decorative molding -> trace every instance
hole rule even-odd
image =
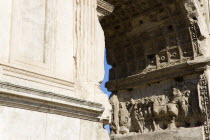
[[[191,41],[193,46],[194,52],[194,57],[200,56],[203,54],[200,53],[198,40],[200,39],[198,39],[201,34],[199,29],[198,24],[196,21],[191,21],[190,23],[190,27],[189,27],[191,35]]]
[[[178,64],[170,67],[159,69],[157,70],[144,73],[138,74],[115,80],[111,80],[106,83],[106,89],[107,87],[109,91],[115,91],[132,88],[138,86],[142,84],[149,84],[157,82],[163,80],[181,76],[191,74],[196,72],[197,71],[201,71],[206,69],[206,65],[209,64],[210,60],[209,58],[203,58],[201,57],[195,60],[190,60],[184,63]]]
[[[97,10],[98,12],[106,16],[107,15],[108,15],[113,12],[114,8],[114,6],[103,0],[97,0],[97,5],[98,3]]]
[[[48,82],[55,83],[59,88],[59,84],[60,86],[64,86],[68,89],[69,89],[73,90],[74,84],[74,83],[69,81],[60,79],[45,75],[40,74],[33,72],[28,71],[13,67],[4,65],[1,65],[0,67],[2,71],[3,75],[9,76],[13,78],[15,73],[15,77],[22,78],[24,77],[22,76],[31,77],[36,79],[38,79],[33,81],[40,83],[39,81],[42,80]]]
[[[61,115],[76,118],[93,121],[99,121],[99,118],[103,112],[104,108],[101,104],[83,100],[67,96],[61,95],[51,92],[44,91],[31,88],[12,84],[10,83],[4,82],[0,82],[0,105],[30,110]]]
[[[199,102],[200,102],[199,104],[201,111],[204,115],[205,117],[204,128],[205,140],[210,140],[210,132],[209,117],[209,111],[208,107],[209,103],[209,94],[208,85],[208,81],[205,75],[206,74],[202,74],[201,76],[200,74],[199,84],[198,82],[198,87],[199,99],[200,97]]]

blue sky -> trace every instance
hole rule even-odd
[[[104,64],[105,74],[103,82],[101,84],[101,88],[104,93],[110,96],[111,93],[108,91],[107,90],[105,87],[105,83],[108,81],[109,77],[109,70],[111,67],[111,66],[107,64],[106,57],[105,55],[104,62]],[[105,127],[108,131],[109,133],[110,131],[109,126],[105,126]],[[106,53],[104,54],[106,55]]]
[[[106,55],[104,59],[104,63],[105,75],[103,81],[101,84],[101,87],[102,91],[108,95],[112,94],[106,90],[108,89],[105,88],[105,83],[108,81],[109,77],[109,70],[111,67],[111,66],[107,64],[106,57]]]

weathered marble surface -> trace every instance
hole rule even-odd
[[[109,137],[106,130],[102,128],[102,126],[100,122],[95,122],[89,121],[58,115],[47,113],[43,113],[35,111],[31,111],[22,109],[7,107],[0,107],[1,116],[0,117],[0,121],[2,125],[1,124],[0,130],[1,136],[0,134],[0,139],[5,140],[88,140],[109,140]]]
[[[107,95],[104,94],[99,87],[104,75],[104,50],[105,46],[104,37],[104,33],[100,24],[99,20],[113,11],[113,6],[102,0],[29,0],[20,0],[16,1],[12,0],[0,0],[0,82],[0,120],[1,124],[0,129],[0,139],[5,140],[75,140],[109,140],[108,132],[102,126],[110,122],[111,104],[110,106]]]

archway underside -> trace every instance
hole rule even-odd
[[[104,29],[106,38],[107,60],[112,67],[110,71],[110,80],[114,80],[126,78],[136,75],[143,74],[154,71],[185,63],[189,60],[193,60],[198,56],[204,55],[203,54],[198,42],[203,39],[203,37],[198,24],[198,16],[203,12],[202,8],[204,9],[203,3],[199,0],[197,4],[180,0],[132,0],[134,1],[126,0],[117,1],[115,0],[109,0],[108,2],[114,5],[115,9],[112,14],[102,19],[101,23]],[[202,9],[196,9],[196,6],[200,6]],[[188,9],[189,6],[192,9]]]
[[[110,100],[113,108],[111,130],[114,135],[137,133],[144,134],[144,133],[157,132],[183,127],[187,128],[204,127],[206,140],[209,140],[208,110],[209,94],[208,90],[209,70],[208,66],[210,53],[209,52],[209,1],[199,0],[108,0],[115,8],[114,12],[100,21],[105,33],[106,40],[107,62],[113,67],[110,71],[109,80],[105,85],[112,94]]]

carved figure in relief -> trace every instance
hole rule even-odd
[[[123,103],[121,101],[119,105],[120,105],[119,113],[120,123],[120,128],[119,132],[122,134],[129,133],[129,128],[131,124],[130,114],[127,109],[126,104],[127,103]]]
[[[165,96],[164,95],[159,97],[154,98],[153,108],[153,112],[156,118],[159,118],[163,116],[166,116],[167,112],[167,107],[166,106],[167,100]]]
[[[135,118],[137,121],[139,128],[139,133],[143,134],[144,133],[145,119],[144,121],[143,111],[141,105],[142,107],[141,101],[140,99],[139,103],[135,104],[134,107],[134,112]]]
[[[182,87],[183,88],[173,88],[171,94],[158,96],[146,97],[139,99],[135,100],[131,99],[130,101],[124,102],[120,102],[117,98],[117,96],[113,95],[110,100],[114,109],[113,114],[113,119],[111,127],[112,133],[119,134],[125,134],[130,132],[137,132],[142,134],[145,133],[158,131],[164,129],[172,129],[177,128],[176,124],[178,120],[183,119],[189,117],[189,99],[191,92]],[[181,123],[183,123],[182,120]]]
[[[116,95],[112,95],[110,99],[110,102],[112,106],[112,119],[111,123],[112,121],[111,125],[110,130],[111,128],[111,134],[119,134],[119,128],[120,130],[119,123],[119,101],[117,96]]]
[[[179,114],[179,112],[183,111],[185,116],[187,116],[188,112],[189,100],[188,102],[190,91],[188,90],[182,93],[179,89],[175,88],[173,88],[172,96],[168,103],[166,98],[162,96],[155,99],[153,106],[154,112],[154,114],[156,118],[165,117],[169,117],[171,119],[169,125],[168,123],[168,128],[171,129],[172,129],[176,128],[175,121]],[[180,107],[181,109],[181,110],[179,109]],[[163,102],[164,101],[166,102]]]
[[[184,92],[184,95],[181,100],[181,109],[183,110],[184,114],[184,116],[187,116],[189,113],[189,101],[190,91],[188,90]]]
[[[176,128],[175,121],[176,117],[177,118],[179,114],[179,100],[183,99],[182,98],[182,94],[179,89],[173,88],[173,93],[172,91],[173,95],[172,98],[168,104],[167,103],[168,114],[169,112],[169,117],[171,117],[171,122],[168,127],[170,128],[168,129],[172,129]]]
[[[153,105],[153,109],[155,118],[159,119],[163,117],[167,117],[171,118],[171,122],[169,123],[168,128],[171,129],[175,128],[175,119],[178,115],[178,109],[177,104],[172,102],[170,103],[168,103],[168,99],[164,96],[159,97],[155,98]]]

